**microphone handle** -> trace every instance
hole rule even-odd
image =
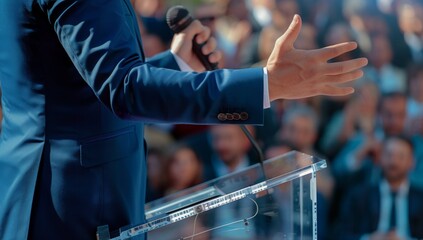
[[[204,55],[202,51],[202,47],[207,43],[207,41],[201,44],[199,44],[195,41],[196,37],[195,36],[192,42],[193,46],[193,51],[207,71],[214,70],[215,70],[218,68],[218,64],[216,63],[211,63],[208,58],[210,56],[208,55]]]

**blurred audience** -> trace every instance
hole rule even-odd
[[[400,136],[389,136],[385,138],[382,144],[382,151],[380,164],[380,168],[383,176],[377,183],[373,184],[368,183],[361,185],[355,185],[356,188],[349,193],[342,205],[342,211],[339,223],[339,232],[337,236],[343,239],[362,239],[377,240],[400,239],[419,239],[423,238],[423,191],[410,183],[408,176],[414,165],[413,148],[412,142],[408,138]]]
[[[397,194],[397,202],[403,204],[408,199],[409,209],[420,213],[423,203],[414,203],[416,188],[423,188],[423,64],[423,0],[199,0],[201,1],[183,1],[194,17],[210,28],[225,56],[219,67],[235,68],[254,65],[264,66],[277,38],[283,34],[294,14],[301,14],[303,21],[303,27],[294,46],[300,49],[312,49],[348,41],[358,41],[359,49],[339,57],[336,61],[343,61],[365,55],[370,61],[362,80],[345,85],[355,86],[356,94],[343,97],[317,97],[301,100],[282,100],[273,102],[264,114],[264,126],[249,127],[268,159],[293,149],[324,158],[328,163],[328,169],[318,174],[319,200],[330,208],[329,225],[320,229],[333,229],[340,214],[354,214],[359,220],[343,221],[338,230],[344,229],[352,238],[385,239],[421,236],[415,231],[421,220],[413,213],[406,224],[404,213],[398,212],[398,227],[386,232],[386,222],[389,217],[386,204],[392,202],[386,190],[390,186],[391,171],[407,173],[406,184],[400,185],[409,186],[408,195]],[[150,147],[149,166],[149,188],[147,196],[150,200],[241,169],[257,162],[257,156],[251,148],[250,143],[237,126],[212,126],[160,125],[156,124],[146,128],[146,139]],[[140,28],[147,58],[168,48],[173,36],[165,24],[165,13],[168,7],[176,4],[174,0],[131,0],[139,17]],[[395,163],[387,164],[401,152],[405,153],[409,149],[403,135],[413,142],[413,167]],[[357,207],[357,212],[345,213],[346,206]],[[369,200],[358,195],[369,193]],[[163,155],[171,149],[169,157]],[[345,238],[339,234],[335,239]],[[367,219],[365,214],[370,213],[371,217]]]

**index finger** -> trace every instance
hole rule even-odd
[[[357,43],[353,42],[344,42],[346,43],[342,43],[325,47],[320,49],[312,50],[311,50],[313,55],[319,60],[323,61],[327,61],[331,59],[341,55],[347,52],[349,52],[357,48]]]

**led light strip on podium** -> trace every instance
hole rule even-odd
[[[120,228],[118,233],[116,234],[111,238],[108,226],[107,225],[98,227],[97,232],[97,240],[123,240],[132,238],[148,232],[197,215],[199,214],[219,207],[239,200],[245,198],[249,195],[254,195],[282,184],[290,181],[299,177],[307,175],[326,167],[326,161],[321,161],[320,163],[314,164],[308,166],[271,179],[266,181],[261,182],[221,196],[181,209],[167,215],[140,225]]]

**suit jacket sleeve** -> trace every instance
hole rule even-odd
[[[164,68],[158,68],[151,64],[177,68],[175,60],[164,57],[159,61],[144,62],[141,47],[141,40],[138,35],[135,16],[128,0],[38,0],[41,8],[45,13],[58,36],[59,40],[82,77],[93,90],[100,100],[117,115],[126,119],[136,119],[156,121],[167,121],[183,123],[232,123],[261,124],[263,119],[263,73],[261,68],[238,70],[219,70],[201,73],[187,73]],[[217,117],[223,113],[230,117]],[[239,117],[239,113],[243,113],[243,121]]]
[[[180,71],[181,70],[173,55],[170,51],[166,51],[162,53],[156,55],[151,58],[147,59],[147,63],[151,64],[152,66],[170,69],[176,70]]]

